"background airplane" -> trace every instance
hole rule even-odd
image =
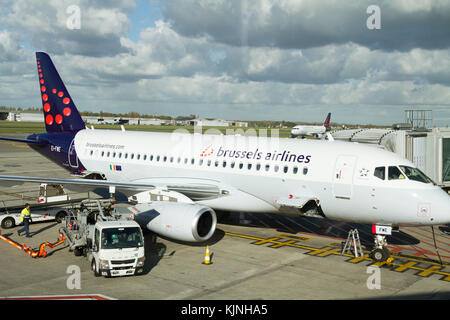
[[[215,230],[217,221],[215,210],[238,212],[269,212],[278,214],[301,215],[370,224],[374,225],[375,243],[372,255],[378,262],[388,258],[385,236],[392,227],[445,224],[450,222],[450,197],[409,161],[393,153],[363,145],[329,140],[304,140],[261,137],[167,133],[87,129],[49,56],[39,51],[36,56],[46,132],[31,135],[24,139],[1,138],[26,143],[35,150],[82,179],[61,179],[40,177],[0,176],[1,183],[12,185],[26,182],[60,184],[72,187],[91,188],[106,187],[111,193],[122,192],[139,202],[131,208],[141,226],[159,234],[176,240],[201,242],[210,238]],[[170,201],[154,201],[163,198]]]
[[[293,127],[291,130],[291,137],[295,137],[300,136],[304,137],[307,136],[315,136],[319,138],[322,138],[325,134],[326,132],[330,131],[330,123],[331,113],[328,113],[323,125],[321,126],[298,125]]]

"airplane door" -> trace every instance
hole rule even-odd
[[[350,199],[352,197],[353,187],[353,183],[354,171],[356,166],[357,158],[356,156],[346,155],[339,155],[336,161],[333,179],[333,193],[336,198],[346,199]]]
[[[69,165],[74,168],[78,168],[78,160],[77,155],[75,150],[75,146],[74,141],[76,140],[72,140],[72,142],[69,148],[68,155]]]

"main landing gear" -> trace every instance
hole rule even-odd
[[[372,232],[374,235],[374,248],[370,254],[370,257],[377,262],[382,262],[387,261],[390,257],[390,253],[386,246],[387,246],[386,235],[391,235],[392,227],[387,226],[372,225]]]

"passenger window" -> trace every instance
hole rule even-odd
[[[376,167],[374,171],[374,176],[382,180],[385,180],[385,167]]]
[[[405,177],[402,173],[398,167],[394,166],[390,166],[388,169],[388,179],[391,180],[405,179]]]
[[[230,166],[232,168],[236,167],[235,166],[235,162],[232,162]]]
[[[103,150],[101,153],[102,158],[103,157],[105,152]]]
[[[277,166],[276,164],[274,167],[274,172],[278,172],[279,168],[278,164]]]
[[[153,161],[153,155],[150,155],[149,160],[152,161]]]
[[[294,167],[293,169],[293,173],[296,174],[298,173],[298,167]]]
[[[223,165],[222,163],[223,168],[225,168],[227,164],[226,161],[223,161]]]
[[[143,158],[144,162],[147,158],[147,155],[144,155]]]
[[[191,165],[194,165],[195,163],[195,159],[193,158],[191,158]]]
[[[141,159],[140,158],[140,154],[137,154],[137,160]]]
[[[203,161],[204,163],[203,159],[200,159],[199,162],[200,167],[202,164],[203,166]]]
[[[170,157],[170,162],[172,163],[174,159],[173,157]]]
[[[212,165],[211,164],[211,160],[208,160],[207,163],[208,166]]]
[[[261,164],[258,163],[256,166],[256,170],[259,171],[261,167]]]
[[[156,161],[158,161],[159,163],[160,159],[160,156],[158,155],[156,159]]]
[[[243,163],[240,163],[239,165],[239,169],[242,169],[243,167]]]
[[[125,159],[129,158],[128,157],[128,153],[125,153],[124,156]]]
[[[265,167],[265,170],[268,171],[270,170],[270,166],[268,163]]]
[[[134,154],[133,152],[130,156],[130,159],[134,159]]]
[[[218,167],[219,163],[219,161],[215,161],[215,167]]]
[[[164,162],[168,161],[167,160],[167,156],[164,156],[163,159]]]
[[[288,168],[286,165],[283,170],[285,174],[286,173],[288,172]]]
[[[252,166],[252,164],[250,163],[248,163],[248,170],[251,170]]]
[[[305,176],[308,172],[308,169],[309,168],[305,167],[303,169],[303,173]]]

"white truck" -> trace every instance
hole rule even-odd
[[[56,220],[59,224],[69,211],[63,203],[67,202],[71,200],[61,185],[41,184],[39,190],[38,205],[31,204],[31,216],[32,222],[38,222]],[[1,208],[0,217],[0,226],[5,229],[12,228],[20,224],[21,224],[21,211],[26,206],[18,206],[7,208]],[[55,204],[51,206],[45,205],[50,203]]]
[[[104,207],[107,201],[95,200],[86,200],[82,202],[80,210],[73,212],[66,217],[64,225],[60,230],[67,239],[69,246],[69,250],[73,251],[76,256],[84,256],[88,259],[95,276],[104,276],[111,277],[133,275],[143,273],[145,257],[144,250],[144,238],[139,224],[133,220],[133,215],[115,213],[108,206]]]
[[[31,211],[31,218],[33,223],[36,222],[55,220],[60,223],[68,213],[68,208],[61,206],[62,207],[57,206],[35,207],[32,206]],[[0,214],[0,226],[5,229],[12,228],[22,223],[21,220],[21,211],[24,207],[24,206],[16,208],[12,208],[12,210],[5,211],[4,213]]]

